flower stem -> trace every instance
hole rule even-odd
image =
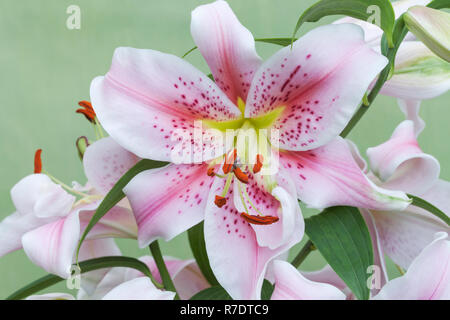
[[[175,287],[169,273],[164,261],[160,248],[159,244],[157,240],[156,240],[150,244],[149,247],[157,267],[163,283],[165,289],[176,293],[175,298],[175,300],[179,300],[179,297]]]
[[[308,240],[297,255],[293,260],[291,263],[295,268],[298,268],[301,264],[312,251],[316,249],[314,245],[311,240]]]

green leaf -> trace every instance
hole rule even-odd
[[[409,194],[407,196],[413,200],[411,204],[415,206],[419,207],[431,213],[442,220],[443,221],[448,225],[450,225],[450,219],[446,214],[436,207],[422,198]]]
[[[443,9],[450,8],[450,1],[448,0],[435,0],[428,3],[427,7],[437,9]]]
[[[99,206],[89,222],[81,237],[77,248],[76,257],[77,262],[80,248],[83,242],[87,235],[90,231],[102,217],[108,213],[117,203],[125,197],[125,195],[122,190],[129,182],[129,181],[139,173],[143,171],[155,168],[158,168],[168,164],[169,163],[144,159],[139,162],[123,175],[105,197]]]
[[[209,288],[208,288],[201,291],[196,294],[192,297],[191,296],[190,300],[232,300],[232,299],[229,295],[225,290],[225,289],[220,286],[214,286]]]
[[[146,264],[136,258],[120,256],[108,256],[79,262],[80,272],[83,273],[103,268],[120,267],[124,267],[136,269],[152,279],[152,281],[157,287],[161,288],[161,285],[156,282],[152,276],[150,271]],[[14,300],[23,299],[37,292],[66,279],[50,274],[37,280],[18,290],[5,299],[10,300]]]
[[[261,300],[270,300],[271,297],[274,290],[274,287],[268,280],[264,279],[264,280],[261,293]]]
[[[389,0],[373,0],[369,1],[365,0],[321,0],[306,10],[300,17],[294,30],[293,39],[304,22],[315,22],[326,16],[335,15],[345,15],[368,22],[375,23],[373,24],[379,23],[379,27],[385,32],[390,46],[393,42],[392,39],[392,35],[395,19],[395,15],[391,4]]]
[[[213,273],[209,263],[209,260],[207,255],[204,237],[204,226],[203,221],[188,230],[188,236],[190,247],[198,265],[202,273],[208,281],[212,286],[217,286],[219,284]]]
[[[349,207],[331,207],[319,214],[311,217],[305,220],[306,233],[325,259],[352,291],[359,300],[369,299],[370,292],[367,283],[368,276],[367,268],[373,264],[373,251],[370,234],[365,222],[357,208]]]
[[[274,44],[282,46],[287,46],[291,44],[292,38],[259,38],[255,39],[256,42],[260,42]],[[187,51],[185,54],[183,54],[182,58],[184,58],[191,53],[197,49],[199,48],[196,46]]]
[[[151,253],[153,257],[161,278],[165,289],[176,293],[175,298],[175,300],[179,300],[179,297],[173,282],[171,278],[165,263],[157,240],[153,241],[149,246]]]

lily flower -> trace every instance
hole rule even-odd
[[[115,143],[111,138],[105,138],[94,143],[87,148],[83,162],[90,187],[90,193],[84,193],[63,184],[55,183],[53,178],[41,172],[42,166],[38,152],[35,162],[35,174],[27,176],[18,182],[11,190],[11,196],[17,211],[4,219],[0,224],[0,256],[22,248],[30,259],[48,272],[67,278],[70,274],[70,270],[80,235],[89,222],[92,216],[105,194],[128,169],[137,162],[137,157],[126,151]],[[114,237],[135,238],[137,231],[136,223],[129,207],[115,206],[94,228],[88,237],[95,243],[89,241],[81,247],[81,256],[86,249],[89,253],[97,252],[97,256],[106,255],[101,252],[116,253],[114,242],[100,241],[100,239]],[[80,195],[81,199],[77,200],[75,196],[67,192],[64,188],[75,194]],[[88,254],[86,258],[93,256]]]
[[[447,233],[441,232],[436,234],[432,242],[428,244],[412,262],[406,273],[402,276],[392,280],[385,284],[377,295],[371,299],[378,300],[448,300],[450,296],[450,283],[448,279],[450,272],[450,244]],[[318,272],[310,273],[302,273],[285,261],[275,260],[274,265],[275,288],[271,299],[297,300],[320,299],[345,299],[353,298],[343,282],[329,266]]]
[[[413,122],[409,120],[405,120],[397,127],[389,140],[381,145],[368,149],[367,153],[372,171],[371,177],[380,187],[404,191],[424,199],[432,204],[449,216],[450,210],[450,183],[439,178],[440,166],[438,161],[432,156],[423,152],[418,145]],[[423,209],[411,205],[404,211],[392,210],[373,210],[361,209],[372,236],[376,264],[379,264],[384,270],[384,254],[388,255],[395,263],[403,268],[408,269],[412,262],[419,254],[433,239],[435,233],[441,231],[450,232],[450,228],[441,220]]]
[[[381,209],[393,208],[401,210],[410,203],[404,193],[380,189],[365,176],[355,162],[348,144],[338,136],[355,111],[370,83],[387,63],[387,59],[365,45],[361,28],[350,24],[324,26],[313,30],[294,43],[292,48],[283,48],[263,63],[256,52],[253,36],[239,21],[225,1],[218,1],[197,7],[192,13],[191,32],[195,42],[213,74],[215,82],[181,58],[153,50],[116,48],[110,70],[105,76],[95,78],[91,85],[91,101],[97,117],[107,132],[123,147],[142,158],[173,162],[166,167],[139,173],[124,189],[137,220],[139,244],[142,248],[158,238],[169,240],[204,220],[206,246],[211,267],[221,285],[236,299],[258,299],[268,262],[285,252],[302,238],[304,225],[297,199],[315,207],[325,207],[338,204]],[[173,159],[181,150],[187,155],[180,164]],[[271,164],[276,163],[278,153],[281,164],[276,172],[271,172]],[[245,143],[247,133],[257,137],[256,143]],[[240,261],[240,271],[236,272],[234,261]],[[203,140],[196,139],[196,128],[203,136]],[[231,132],[231,139],[224,139]]]
[[[418,134],[424,129],[424,122],[419,116],[420,104],[422,100],[434,98],[446,92],[450,89],[450,70],[448,62],[437,56],[432,52],[421,42],[416,40],[413,34],[408,33],[405,39],[400,46],[395,59],[394,70],[392,77],[386,82],[381,90],[381,94],[398,98],[398,103],[401,110],[405,115],[408,120],[413,120],[415,123],[416,134]],[[379,52],[383,32],[377,25],[349,17],[336,20],[333,24],[350,23],[357,24],[363,28],[365,33],[365,41]],[[431,0],[400,0],[392,3],[396,19],[398,18],[410,8],[416,6],[426,6]]]

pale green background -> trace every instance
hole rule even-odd
[[[189,30],[191,9],[208,1],[183,0],[135,0],[117,1],[97,0],[93,1],[57,0],[2,0],[0,4],[0,98],[1,110],[0,143],[1,152],[0,163],[0,219],[4,218],[14,210],[9,194],[10,189],[18,180],[32,172],[34,150],[42,147],[44,166],[49,172],[68,183],[74,180],[85,183],[81,165],[74,147],[74,140],[81,135],[93,136],[92,127],[79,115],[74,113],[78,100],[89,99],[89,86],[92,79],[107,72],[114,49],[120,46],[130,46],[140,48],[149,48],[180,55],[193,46]],[[300,13],[315,0],[282,0],[230,0],[229,3],[243,24],[251,30],[255,37],[286,37],[290,35]],[[449,92],[441,97],[424,102],[421,114],[428,125],[419,140],[423,149],[437,157],[442,165],[442,178],[450,179],[450,154],[448,144],[450,129]],[[396,125],[403,119],[394,99],[380,96],[370,110],[352,133],[351,137],[362,150],[380,143],[389,137]],[[10,254],[0,259],[0,298],[4,298],[14,290],[46,273],[30,263],[21,250]],[[163,244],[164,253],[183,258],[192,256],[184,234],[167,245]],[[81,30],[67,30],[66,25],[66,7],[75,3],[81,7]],[[147,250],[137,248],[136,242],[128,240],[119,243],[125,255],[136,256],[147,254]],[[315,252],[301,267],[309,270],[324,265],[324,260]],[[266,58],[279,47],[266,44],[257,44],[261,57]],[[187,59],[207,73],[207,68],[197,51]],[[302,29],[302,33],[312,28],[314,24],[308,24]],[[335,18],[321,20],[321,24],[330,22]],[[56,289],[64,291],[64,286],[58,285]]]

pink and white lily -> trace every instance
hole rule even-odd
[[[70,270],[79,238],[105,194],[123,173],[138,161],[136,157],[119,146],[109,137],[96,142],[88,147],[84,156],[84,165],[90,191],[86,193],[73,190],[83,196],[79,200],[56,183],[46,174],[38,173],[27,176],[18,182],[11,190],[11,196],[17,211],[3,220],[0,224],[0,256],[22,248],[30,259],[48,272],[67,278],[70,274]],[[121,206],[115,206],[94,228],[88,236],[89,241],[83,244],[80,257],[90,258],[106,255],[113,255],[120,254],[112,239],[101,239],[114,237],[135,238],[137,231],[135,219],[129,208]]]
[[[423,129],[425,124],[419,116],[420,104],[421,100],[430,99],[438,96],[446,92],[450,89],[450,68],[448,62],[438,57],[432,52],[421,42],[416,40],[413,34],[409,33],[408,34],[398,50],[395,62],[395,67],[393,75],[384,85],[381,91],[382,94],[398,98],[398,103],[400,108],[408,120],[414,120],[416,133],[419,134]],[[377,50],[379,50],[383,31],[376,25],[363,21],[348,17],[334,22],[335,24],[346,23],[353,23],[359,25],[364,29],[366,42]],[[431,0],[400,0],[392,3],[396,19],[404,13],[411,7],[416,6],[426,6]]]
[[[385,143],[367,150],[370,166],[373,172],[372,179],[384,188],[390,188],[403,191],[421,197],[435,206],[448,215],[450,214],[450,183],[439,179],[440,166],[438,161],[432,156],[423,152],[418,145],[413,122],[405,119],[395,130],[391,138]],[[425,246],[431,242],[435,233],[441,231],[450,232],[450,228],[441,220],[423,209],[411,205],[404,211],[390,210],[373,210],[361,209],[372,236],[375,255],[375,262],[384,269],[383,259],[385,253],[397,264],[403,268],[407,269]]]
[[[376,300],[450,300],[450,244],[447,233],[440,232],[436,234],[432,242],[428,244],[412,262],[405,275],[392,280],[385,284],[377,295],[372,298]],[[275,288],[271,299],[299,300],[322,299],[328,300],[352,298],[341,279],[328,266],[318,273],[301,273],[286,261],[275,260],[274,264]]]
[[[315,207],[349,205],[375,209],[404,209],[410,202],[403,192],[390,191],[379,188],[364,175],[353,158],[351,147],[338,135],[350,119],[370,84],[387,63],[387,59],[365,45],[361,28],[350,24],[332,25],[317,28],[295,42],[292,48],[283,48],[263,64],[256,52],[253,36],[238,20],[225,1],[217,1],[211,4],[199,6],[192,12],[191,33],[214,77],[215,83],[186,61],[175,56],[152,50],[117,48],[109,72],[104,76],[94,79],[91,85],[91,97],[96,114],[105,129],[120,145],[142,158],[173,162],[174,152],[184,151],[183,163],[174,163],[162,168],[139,173],[124,190],[130,202],[138,224],[139,246],[144,247],[159,237],[168,240],[204,220],[206,246],[211,266],[220,284],[236,299],[258,299],[267,264],[302,239],[304,226],[297,199]],[[259,137],[255,145],[239,144],[249,131]],[[279,152],[280,165],[277,173],[262,174],[275,160]],[[200,142],[195,137],[198,127],[205,138]],[[231,140],[224,139],[228,129],[234,129]],[[273,139],[275,130],[279,133],[278,148]],[[240,261],[240,271],[236,272],[234,262]],[[267,146],[254,152],[261,145]]]

